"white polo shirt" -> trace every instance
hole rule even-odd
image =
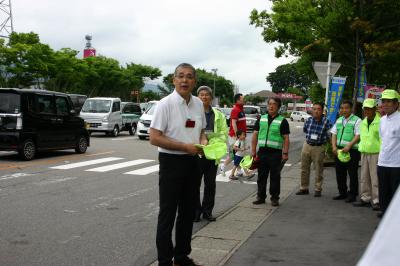
[[[185,100],[174,90],[171,94],[164,98],[157,104],[150,127],[159,130],[166,136],[178,142],[187,143],[198,144],[200,141],[201,130],[206,128],[206,120],[202,101],[198,98],[192,95],[188,105]],[[159,147],[157,151],[172,154],[186,154],[184,151],[170,150]],[[186,121],[189,120],[195,121],[194,127],[186,127]]]
[[[379,154],[378,163],[379,166],[390,167],[400,167],[400,112],[398,110],[389,116],[386,115],[381,118],[380,123],[379,133],[382,141],[381,145],[381,149]]]

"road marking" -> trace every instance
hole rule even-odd
[[[146,175],[155,172],[159,171],[159,164],[144,168],[143,168],[129,172],[123,174],[136,175]]]
[[[246,180],[244,180],[248,178],[244,177],[239,177],[239,179],[237,180],[230,180],[229,177],[231,173],[232,170],[230,170],[225,172],[225,176],[221,174],[217,175],[216,177],[216,181],[221,182],[230,182],[239,183],[250,184],[254,184],[258,183],[256,181],[252,181]]]
[[[41,185],[39,186],[45,185],[59,183],[68,181],[78,179],[78,177],[67,177],[58,179],[53,178],[49,180],[45,180],[40,182],[36,182],[33,184],[37,185]]]
[[[129,137],[123,137],[110,139],[114,141],[116,140],[117,141],[130,140],[136,138],[133,136]]]
[[[135,160],[111,165],[94,168],[86,170],[86,171],[97,172],[107,172],[113,170],[127,167],[132,166],[138,165],[154,161],[155,160],[141,159],[137,159],[139,160]]]
[[[293,165],[288,163],[287,163],[286,162],[284,166],[289,167]]]
[[[9,180],[18,178],[23,177],[30,176],[34,174],[22,173],[15,173],[13,174],[1,176],[0,181],[5,180]]]
[[[101,155],[115,153],[115,151],[108,151],[110,152],[105,152],[93,154],[86,155],[84,155],[88,157]]]
[[[52,167],[49,168],[53,169],[68,170],[68,169],[77,168],[79,167],[93,165],[101,163],[114,161],[123,159],[124,158],[114,157],[108,157],[104,158],[92,160],[76,163],[69,164]]]

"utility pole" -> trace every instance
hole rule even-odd
[[[11,4],[11,0],[0,0],[0,38],[9,38],[9,35],[14,31],[13,26],[13,21]]]
[[[214,79],[213,94],[213,100],[215,106],[216,104],[215,96],[216,88],[216,77],[218,69],[217,68],[214,68],[210,70],[213,71],[214,75]]]

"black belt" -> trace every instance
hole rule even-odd
[[[321,146],[325,144],[326,143],[317,143],[305,142],[309,145],[314,146]]]

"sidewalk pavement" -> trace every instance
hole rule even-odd
[[[292,165],[289,170],[282,173],[280,207],[272,207],[269,201],[264,205],[253,206],[252,202],[255,198],[255,193],[217,218],[217,222],[211,222],[193,235],[191,257],[207,266],[268,265],[355,265],[362,255],[379,222],[375,212],[371,208],[361,207],[353,207],[351,203],[331,200],[337,194],[335,172],[333,167],[325,168],[324,174],[325,178],[321,198],[314,198],[313,193],[313,186],[311,186],[310,195],[294,195],[299,188],[300,176],[300,164]],[[314,183],[313,172],[310,184]]]

